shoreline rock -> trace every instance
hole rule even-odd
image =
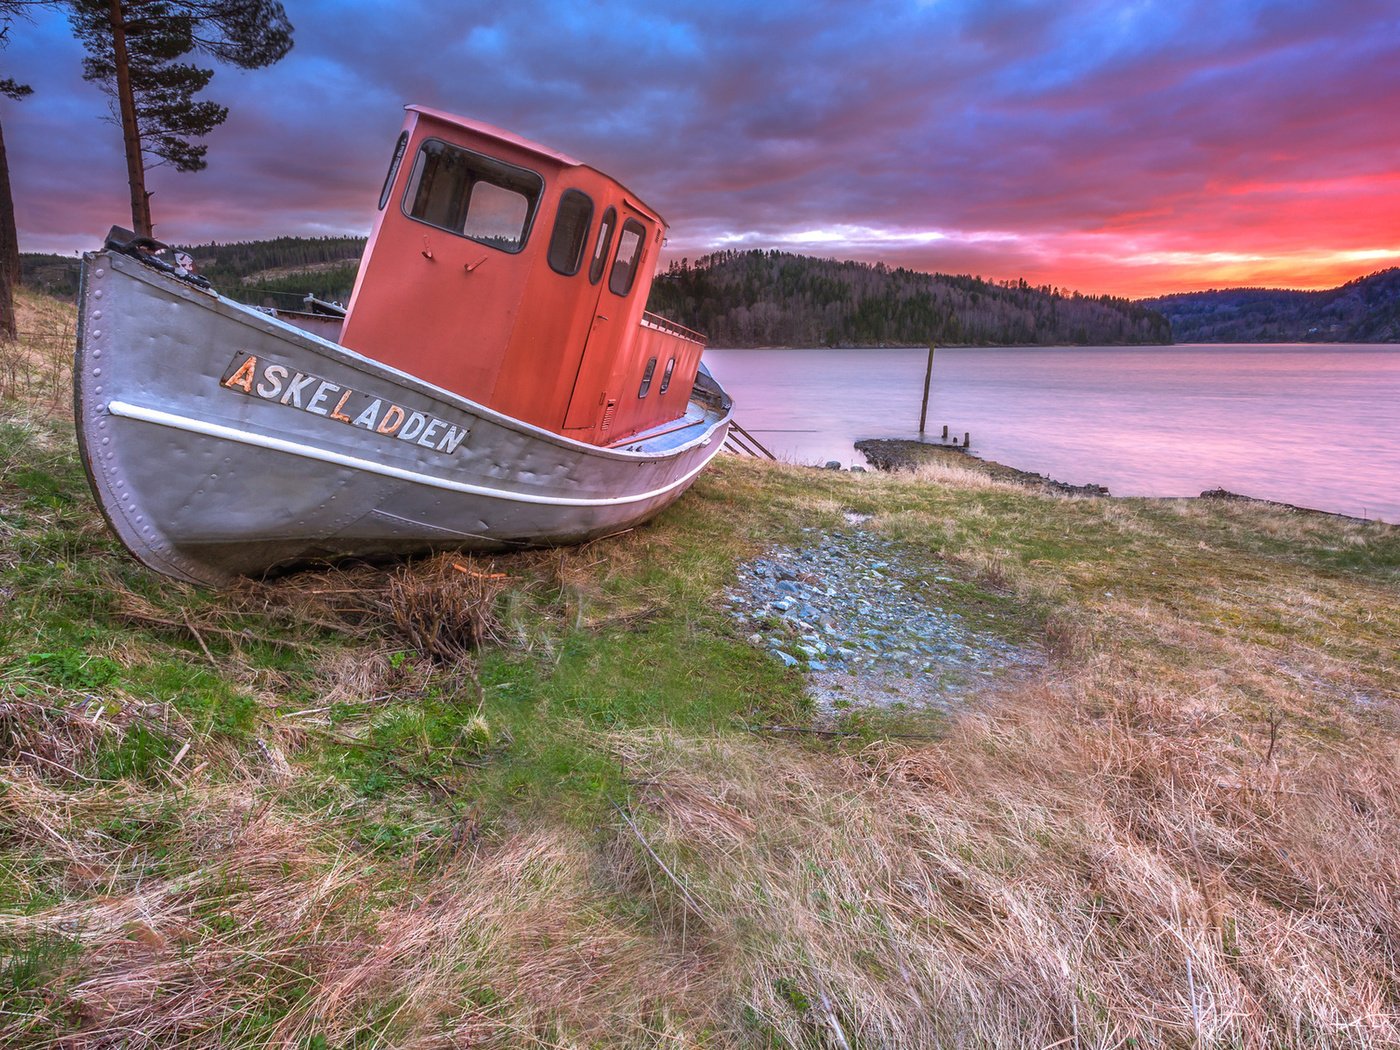
[[[1225,502],[1236,502],[1253,504],[1312,515],[1320,515],[1365,524],[1391,524],[1375,519],[1358,517],[1339,512],[1322,510],[1300,506],[1278,501],[1236,493],[1220,488],[1202,491],[1198,497],[1182,497]]]
[[[726,592],[731,614],[751,642],[787,666],[806,672],[809,692],[821,714],[831,715],[843,708],[898,707],[946,710],[1004,674],[1039,665],[1043,658],[1033,647],[1019,645],[972,623],[956,608],[964,599],[954,590],[959,582],[936,564],[926,564],[895,543],[859,528],[860,515],[848,515],[849,528],[824,532],[808,528],[804,547],[779,547],[740,567],[736,584]]]
[[[862,453],[873,468],[887,472],[914,469],[922,464],[938,462],[979,471],[990,476],[1061,494],[1113,498],[1107,487],[1095,484],[1073,485],[1036,473],[1022,470],[980,457],[959,445],[904,439],[866,439],[855,442],[855,449]],[[1388,525],[1394,529],[1400,526],[1370,518],[1300,506],[1279,501],[1245,495],[1219,488],[1203,491],[1198,496],[1164,497],[1138,497],[1145,499],[1196,499],[1248,503],[1299,513],[1324,516],[1358,523]]]
[[[855,443],[856,450],[862,453],[874,468],[884,471],[909,470],[926,463],[939,462],[979,470],[991,476],[1063,494],[1096,497],[1110,497],[1107,487],[1095,484],[1074,485],[1056,480],[1037,473],[1025,471],[979,457],[961,445],[934,443],[909,439],[865,439]]]

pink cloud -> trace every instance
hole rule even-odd
[[[1400,139],[1389,131],[1400,108],[1400,45],[1391,4],[1370,0],[1154,2],[889,3],[874,12],[835,3],[713,3],[685,9],[610,0],[590,8],[529,2],[495,9],[305,0],[293,9],[298,45],[282,64],[253,74],[219,70],[209,94],[232,105],[230,122],[210,138],[209,171],[193,176],[154,172],[156,218],[166,236],[185,241],[365,230],[403,102],[415,101],[467,113],[537,138],[616,174],[672,220],[670,252],[693,255],[728,244],[774,247],[1133,296],[1236,282],[1318,288],[1400,260]],[[47,16],[34,27],[17,27],[7,60],[38,92],[24,104],[1,103],[24,247],[69,251],[91,245],[125,213],[121,158],[98,91],[78,78],[79,55],[60,19]]]

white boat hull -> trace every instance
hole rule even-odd
[[[433,549],[494,549],[575,543],[625,530],[649,518],[677,499],[720,448],[730,423],[730,401],[703,371],[685,419],[611,449],[580,443],[508,417],[118,253],[110,250],[86,257],[74,378],[79,444],[98,502],[116,534],[139,560],[160,572],[192,582],[219,585],[233,578],[315,560],[407,554]]]

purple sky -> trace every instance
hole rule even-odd
[[[205,96],[231,106],[230,120],[209,138],[208,171],[150,173],[157,235],[180,243],[366,231],[405,103],[418,102],[495,123],[589,162],[624,181],[669,219],[671,256],[729,247],[767,247],[1127,295],[1246,284],[1323,288],[1400,262],[1400,0],[1089,2],[1074,0],[896,3],[761,2],[385,3],[286,0],[297,38],[291,55],[267,71],[219,70]],[[70,253],[95,246],[111,223],[130,224],[119,130],[106,122],[106,97],[80,79],[81,53],[60,13],[13,25],[3,73],[33,85],[36,94],[21,103],[0,101],[23,249]]]

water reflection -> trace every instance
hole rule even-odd
[[[1213,488],[1400,523],[1400,347],[1249,345],[1132,348],[1050,348],[939,349],[935,358],[927,431],[936,437],[946,423],[957,436],[969,430],[977,454],[1076,484],[1102,483],[1117,495],[1192,495]],[[738,420],[782,458],[797,462],[856,461],[852,443],[862,437],[916,437],[927,351],[913,350],[709,350],[705,359],[736,399]]]

